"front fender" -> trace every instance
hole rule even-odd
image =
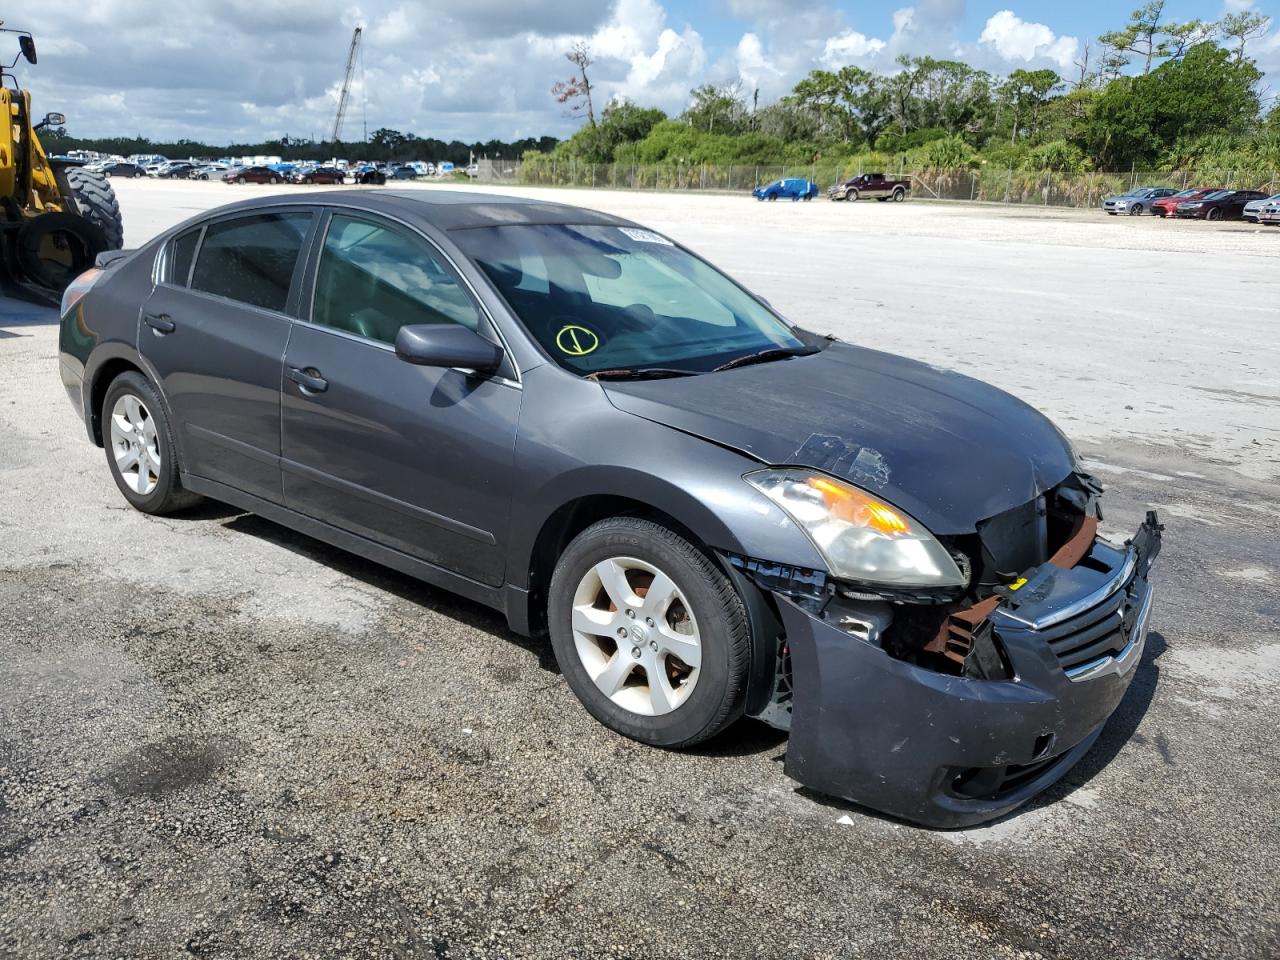
[[[535,547],[542,528],[562,509],[587,497],[622,497],[669,515],[711,548],[807,569],[826,568],[810,540],[774,503],[741,478],[760,463],[702,439],[619,410],[610,403],[599,383],[577,379],[549,365],[527,372],[514,467],[524,482],[520,509],[514,513],[509,537],[508,582],[516,588],[526,589]]]

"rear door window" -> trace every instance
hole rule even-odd
[[[253,306],[280,312],[285,310],[294,273],[311,218],[311,213],[297,211],[256,215],[218,222],[207,227],[191,279],[191,288]]]

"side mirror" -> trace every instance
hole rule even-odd
[[[504,358],[502,349],[468,328],[453,324],[422,324],[401,327],[395,340],[395,353],[401,360],[418,365],[451,368],[455,367],[486,373],[496,371]]]
[[[47,114],[38,125],[39,127],[52,126],[56,127],[64,125],[66,121],[65,115],[61,113],[52,112]]]
[[[36,50],[34,40],[32,36],[23,34],[19,38],[19,43],[21,52],[23,56],[30,64],[35,65],[37,62]]]

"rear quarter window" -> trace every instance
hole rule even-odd
[[[193,289],[220,296],[253,306],[280,312],[285,310],[293,276],[312,215],[303,211],[249,216],[208,225],[195,265],[190,285]]]
[[[202,228],[196,228],[181,235],[173,241],[166,270],[165,282],[178,286],[187,286],[189,280],[192,264],[198,244]]]

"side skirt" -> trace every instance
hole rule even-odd
[[[181,477],[183,487],[193,492],[247,511],[288,528],[453,593],[506,613],[506,591],[501,587],[492,587],[462,576],[316,519],[218,482],[185,474]]]

